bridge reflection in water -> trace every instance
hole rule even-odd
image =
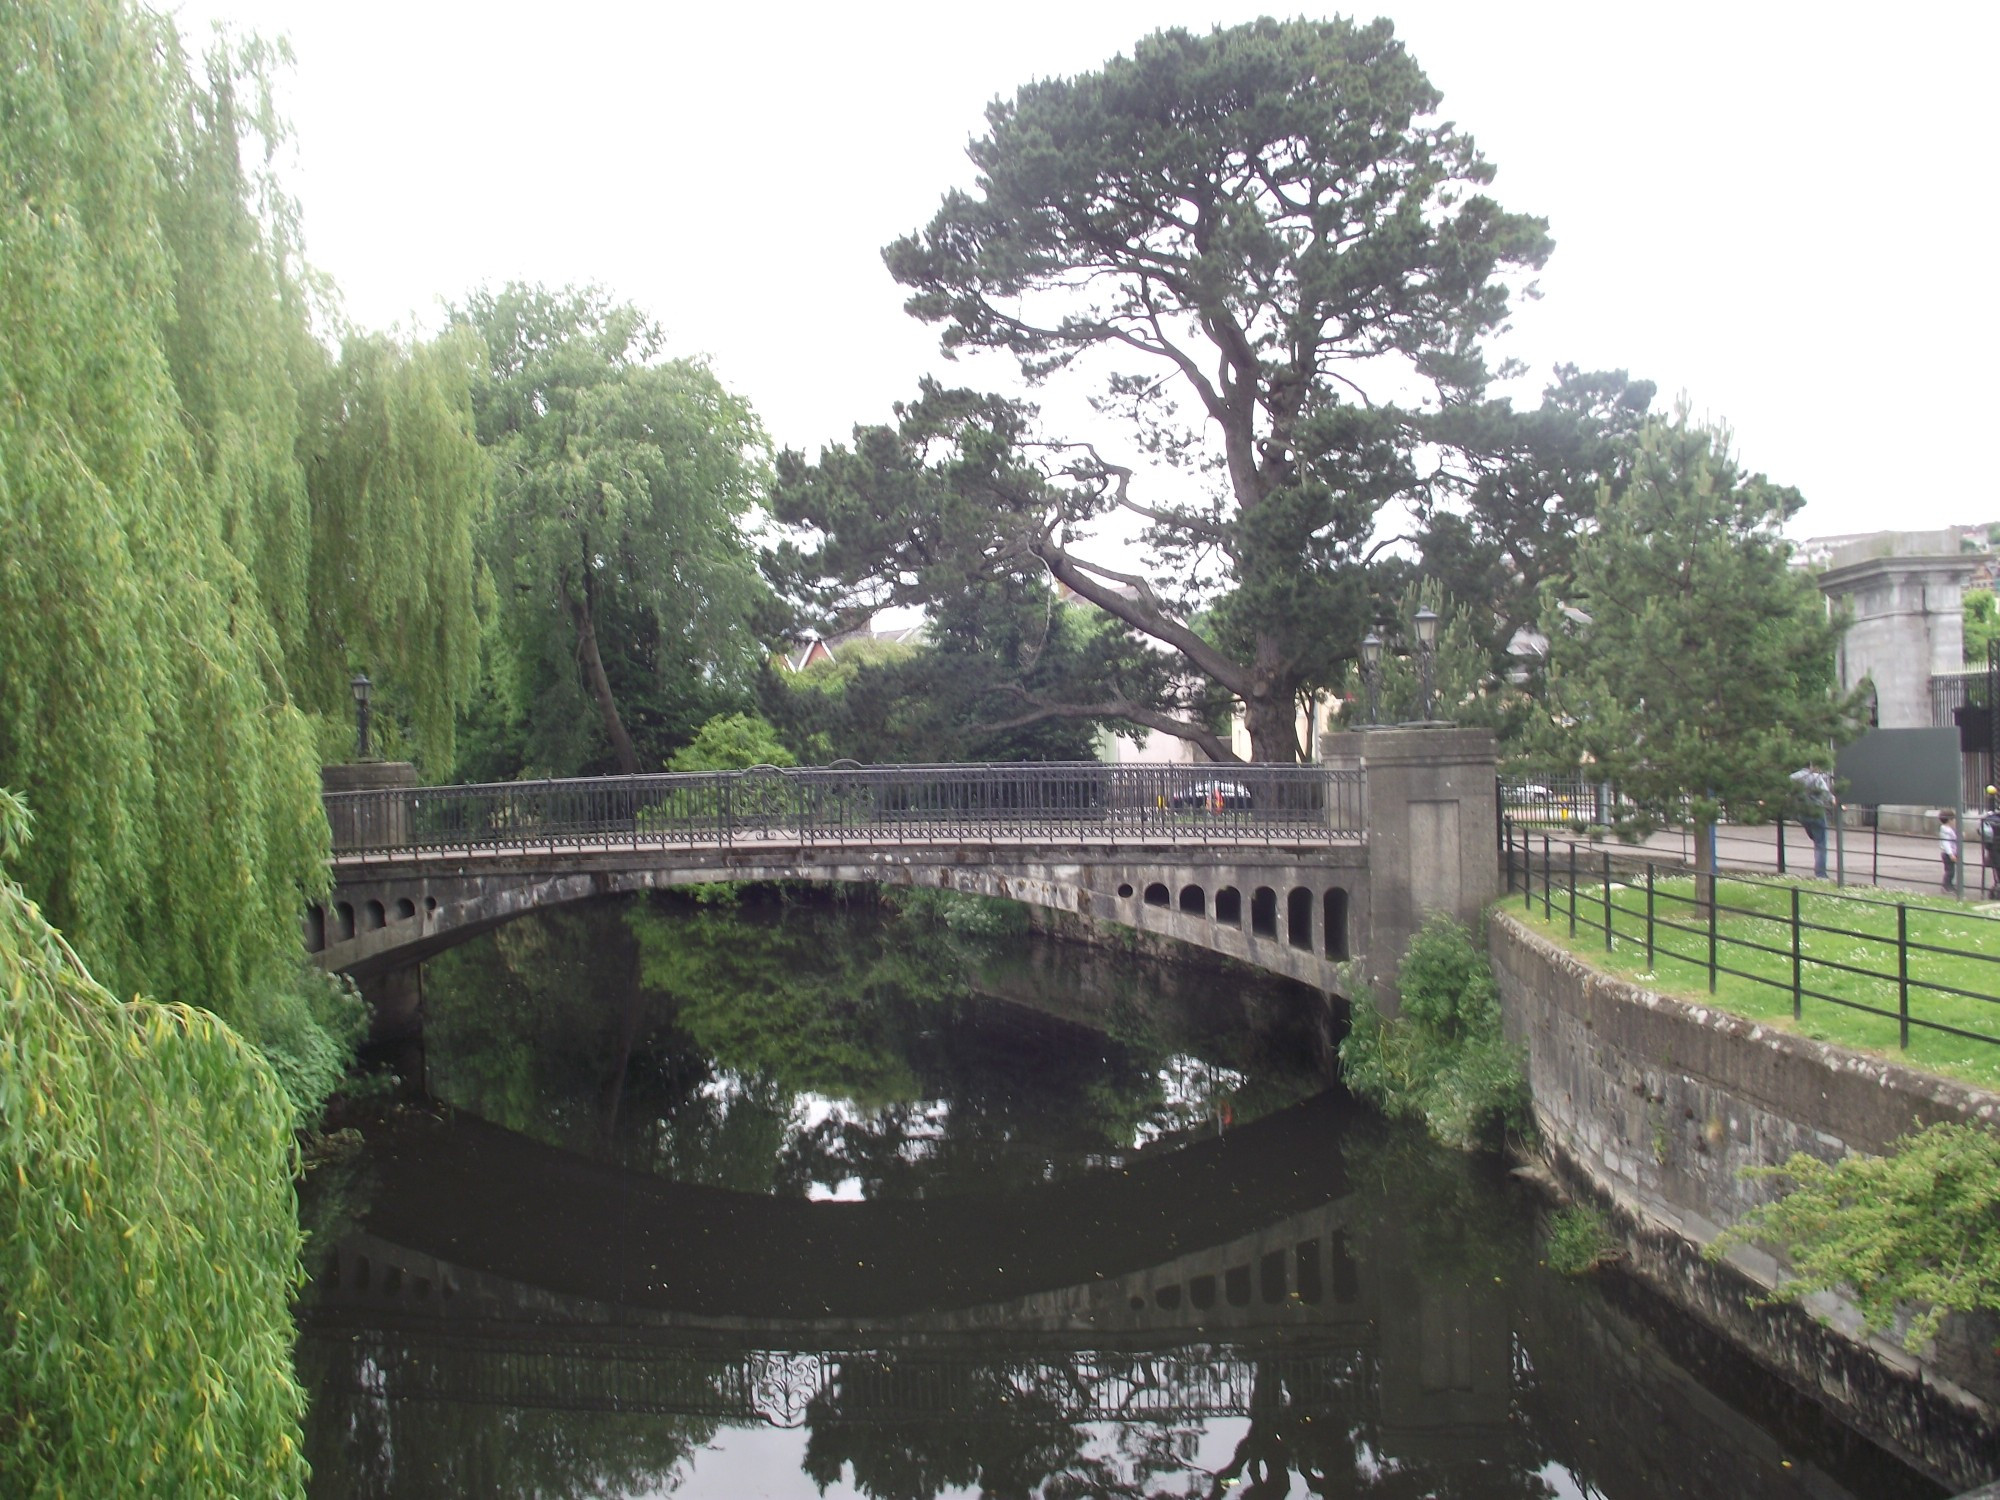
[[[1311,1494],[1888,1496],[1929,1493],[1796,1403],[1760,1420],[1686,1372],[1641,1321],[1534,1265],[1532,1241],[1492,1215],[1493,1194],[1375,1143],[1361,1186],[1349,1183],[1325,1098],[1120,1171],[1004,1201],[804,1203],[636,1178],[465,1120],[406,1124],[380,1169],[363,1223],[340,1242],[302,1307],[301,1366],[315,1391],[313,1457],[330,1494],[724,1493],[701,1486],[704,1458],[745,1430],[802,1430],[787,1458],[798,1493],[846,1482],[873,1495],[993,1492],[1151,1495],[1220,1493],[1220,1476],[1240,1476],[1244,1494],[1285,1495],[1294,1471]],[[1728,1362],[1702,1349],[1697,1363],[1711,1384]],[[505,1193],[480,1188],[505,1159]]]

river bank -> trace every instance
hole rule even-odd
[[[1608,1209],[1634,1275],[1878,1443],[1943,1483],[1966,1489],[2000,1473],[2000,1361],[1994,1358],[1995,1319],[1955,1317],[1920,1356],[1903,1349],[1896,1329],[1869,1334],[1854,1307],[1835,1297],[1812,1297],[1798,1305],[1756,1306],[1781,1279],[1782,1266],[1763,1251],[1739,1247],[1719,1262],[1703,1258],[1702,1249],[1776,1189],[1743,1169],[1779,1165],[1800,1150],[1832,1162],[1851,1151],[1880,1154],[1911,1129],[1941,1120],[2000,1121],[2000,1096],[1673,998],[1597,970],[1500,911],[1489,920],[1489,947],[1510,1038],[1524,1048],[1542,1151],[1569,1190]]]

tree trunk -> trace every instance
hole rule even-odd
[[[599,649],[586,584],[581,595],[565,591],[565,598],[577,635],[577,654],[590,692],[598,707],[622,773],[628,775],[638,774],[639,769],[635,749],[620,717]]]
[[[1294,709],[1289,696],[1250,697],[1244,700],[1245,726],[1251,742],[1251,761],[1295,765],[1299,758]]]

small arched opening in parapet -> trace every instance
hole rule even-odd
[[[1225,886],[1217,891],[1214,900],[1214,915],[1217,923],[1240,928],[1242,924],[1242,905],[1240,892],[1234,886]]]
[[[416,914],[416,909],[414,901],[408,898],[399,898],[396,903],[396,920],[401,921],[412,919]]]
[[[1214,1306],[1216,1298],[1216,1278],[1211,1274],[1203,1274],[1191,1278],[1188,1283],[1189,1301],[1196,1310],[1206,1310]]]
[[[1261,1301],[1267,1305],[1276,1305],[1285,1302],[1289,1288],[1287,1281],[1287,1255],[1281,1249],[1268,1252],[1261,1257],[1259,1273],[1259,1290]]]
[[[1252,1280],[1250,1268],[1247,1264],[1229,1268],[1225,1273],[1225,1297],[1230,1306],[1240,1308],[1249,1306],[1252,1298]]]
[[[1253,893],[1251,911],[1251,927],[1253,935],[1272,938],[1277,938],[1277,898],[1275,890],[1270,887],[1259,887]]]
[[[1358,1268],[1348,1253],[1345,1243],[1344,1231],[1336,1230],[1331,1237],[1331,1287],[1335,1303],[1344,1305],[1354,1303],[1358,1298]]]
[[[1324,1296],[1319,1239],[1313,1238],[1298,1243],[1295,1248],[1296,1270],[1296,1287],[1300,1300],[1307,1304],[1319,1304]]]
[[[1182,1300],[1182,1287],[1176,1283],[1159,1287],[1154,1294],[1154,1301],[1160,1309],[1172,1311],[1179,1308]]]
[[[1311,922],[1312,918],[1313,892],[1305,887],[1295,887],[1287,895],[1287,940],[1293,948],[1309,950],[1312,945]]]
[[[1165,908],[1170,906],[1171,900],[1169,889],[1163,882],[1153,882],[1146,887],[1144,898],[1146,905]]]
[[[305,939],[308,952],[319,952],[326,947],[326,910],[318,904],[308,904],[305,913]]]
[[[1348,934],[1348,892],[1341,888],[1330,888],[1323,893],[1323,950],[1326,957],[1341,960],[1349,959]]]
[[[338,902],[334,909],[334,936],[337,941],[353,939],[355,933],[355,922],[354,909],[350,903]]]
[[[364,910],[365,930],[377,930],[385,926],[387,921],[385,905],[379,900],[370,899],[365,905]]]
[[[1179,908],[1182,913],[1199,917],[1206,915],[1206,893],[1199,884],[1190,884],[1183,887],[1179,896]]]
[[[435,897],[426,897],[425,902],[425,909],[427,915],[433,914],[437,911],[439,903]]]
[[[1121,883],[1117,888],[1117,894],[1122,899],[1130,899],[1134,894],[1134,887],[1129,883]]]

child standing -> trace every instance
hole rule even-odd
[[[1959,833],[1955,825],[1955,813],[1949,809],[1939,812],[1939,851],[1944,870],[1943,891],[1950,892],[1955,889],[1955,877],[1960,851]]]

